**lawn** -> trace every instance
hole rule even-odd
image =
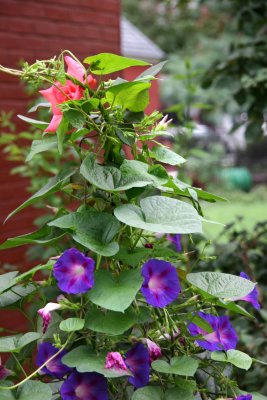
[[[250,230],[252,230],[256,223],[267,219],[267,187],[262,186],[249,193],[234,192],[223,195],[230,201],[222,203],[205,204],[203,207],[205,218],[214,221],[227,224],[237,219],[237,226],[242,229],[243,228]],[[204,232],[208,239],[214,239],[221,232],[223,228],[221,225],[206,223],[204,225]]]

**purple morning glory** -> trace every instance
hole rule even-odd
[[[87,257],[76,249],[72,248],[65,251],[57,261],[54,265],[53,270],[53,274],[56,279],[58,283],[58,287],[64,292],[71,294],[76,294],[85,293],[93,287],[94,283],[94,261],[91,257]]]
[[[94,372],[86,373],[79,373],[75,371],[71,373],[65,382],[61,385],[60,393],[62,400],[108,400],[108,387],[106,378],[102,375]]]
[[[182,236],[181,234],[177,234],[171,235],[172,234],[167,234],[166,236],[167,240],[169,240],[176,248],[177,252],[181,252],[182,250],[181,238]]]
[[[62,357],[68,352],[64,350],[49,362],[45,367],[43,367],[41,371],[44,373],[60,379],[64,377],[68,373],[72,370],[72,369],[65,365],[61,361]],[[36,359],[36,363],[39,368],[43,364],[55,354],[57,353],[59,349],[55,347],[49,342],[43,342],[38,347],[38,351]]]
[[[138,343],[132,347],[126,354],[125,359],[125,363],[129,370],[133,373],[133,377],[128,378],[130,383],[137,388],[140,388],[147,385],[149,381],[149,374],[150,368],[149,357],[149,353],[146,347],[142,343]]]
[[[200,317],[210,324],[214,332],[209,333],[204,330],[193,323],[189,324],[188,328],[191,335],[194,336],[202,335],[204,339],[196,340],[196,341],[200,347],[210,351],[226,351],[230,349],[235,349],[238,341],[238,337],[233,327],[230,322],[229,317],[225,316],[217,316],[210,314],[206,314],[202,312],[198,312],[199,317]]]
[[[235,398],[235,400],[252,400],[253,396],[251,394],[247,394],[245,395],[240,395]]]
[[[146,299],[147,303],[155,307],[162,308],[169,304],[177,298],[180,291],[180,284],[177,272],[174,266],[170,263],[166,261],[154,259],[150,259],[143,265],[142,270],[142,276],[144,277],[144,281],[141,288],[142,293]]]
[[[254,288],[249,294],[244,297],[239,299],[240,300],[242,300],[251,303],[255,309],[260,309],[261,307],[258,301],[259,293],[257,287],[254,287]],[[241,277],[245,279],[250,280],[250,279],[246,273],[242,272],[240,273],[240,277]]]

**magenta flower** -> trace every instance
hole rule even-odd
[[[65,382],[61,385],[60,393],[62,400],[108,400],[108,389],[106,377],[105,379],[103,375],[94,372],[92,373],[79,373],[75,371],[71,373]]]
[[[106,357],[106,361],[105,368],[108,369],[114,368],[114,369],[118,370],[122,370],[127,371],[127,367],[123,359],[123,358],[119,352],[109,352]]]
[[[1,356],[0,358],[0,380],[3,380],[8,376],[12,375],[12,371],[8,370],[3,364],[2,366]]]
[[[41,372],[60,379],[64,377],[68,373],[73,370],[61,362],[62,357],[68,352],[66,350],[62,350],[58,355],[49,362],[46,366],[42,368]],[[36,363],[39,368],[42,365],[48,360],[55,354],[57,353],[59,349],[55,347],[49,342],[43,342],[38,347],[38,351],[36,359]]]
[[[254,287],[254,288],[249,294],[244,297],[239,299],[240,300],[242,300],[251,303],[255,309],[260,309],[261,307],[258,301],[259,293],[257,287]],[[250,280],[250,279],[246,273],[242,272],[240,273],[240,277],[241,277],[245,279]]]
[[[127,368],[132,372],[133,376],[128,379],[130,383],[137,388],[139,388],[147,385],[149,381],[149,372],[150,368],[149,357],[149,353],[146,347],[142,343],[138,343],[132,347],[126,354],[125,361]]]
[[[38,310],[38,314],[42,317],[43,323],[42,325],[43,329],[43,333],[45,333],[50,323],[52,318],[51,313],[53,311],[61,308],[61,305],[57,303],[47,303],[45,307]]]
[[[217,316],[210,314],[206,314],[202,312],[198,312],[199,317],[200,317],[209,323],[214,332],[209,333],[204,330],[193,323],[189,323],[188,329],[191,335],[194,336],[202,335],[203,339],[196,340],[199,346],[207,350],[212,351],[226,351],[230,349],[235,349],[238,341],[238,337],[233,327],[230,322],[229,317],[225,316]]]
[[[167,234],[166,236],[167,240],[169,240],[176,248],[177,252],[181,252],[182,250],[181,238],[182,236],[181,234],[177,234],[171,235],[172,234]]]
[[[151,363],[156,360],[162,356],[161,348],[154,342],[149,339],[146,338],[145,341],[146,345],[147,344],[149,355],[149,359],[150,363]]]
[[[147,303],[155,307],[162,308],[169,304],[177,298],[180,291],[180,285],[178,275],[176,270],[174,266],[170,263],[166,261],[154,259],[150,259],[143,265],[142,270],[142,276],[144,277],[144,281],[141,288],[142,293],[146,299]]]
[[[76,294],[85,293],[93,287],[94,283],[94,264],[95,264],[93,259],[85,256],[75,248],[72,248],[65,251],[57,261],[54,265],[53,270],[53,274],[57,281],[59,288],[64,292],[71,294]]]
[[[253,396],[251,394],[247,394],[245,395],[240,395],[235,398],[235,400],[252,400]]]
[[[54,82],[56,84],[45,90],[40,90],[41,95],[46,98],[51,105],[53,116],[48,127],[46,128],[45,132],[56,132],[57,129],[62,119],[62,112],[58,106],[60,104],[69,100],[78,100],[82,98],[84,94],[84,89],[80,86],[70,80],[66,80],[65,86],[58,82]],[[64,58],[68,68],[66,73],[82,83],[85,83],[84,76],[85,70],[80,64],[70,57],[66,56]],[[88,85],[93,89],[96,85],[96,80],[89,74],[88,81]]]

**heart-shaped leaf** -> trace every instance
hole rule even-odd
[[[120,275],[116,276],[106,270],[100,270],[95,273],[95,284],[94,286],[87,295],[90,300],[95,304],[107,309],[119,312],[122,312],[130,306],[142,284],[143,279],[139,270],[131,270],[123,271]]]
[[[133,187],[143,187],[150,185],[158,187],[167,182],[168,180],[168,175],[162,166],[154,166],[149,169],[149,166],[145,163],[133,160],[124,160],[124,161],[119,169],[113,166],[102,166],[96,163],[95,159],[95,155],[91,153],[86,157],[81,166],[80,171],[83,176],[92,184],[101,189],[109,191],[118,191],[127,190]]]
[[[62,229],[66,229],[76,242],[93,251],[104,256],[111,256],[117,253],[119,249],[118,244],[112,240],[117,233],[120,227],[119,222],[110,214],[96,211],[92,209],[68,214],[50,222],[48,225],[57,227]]]
[[[198,273],[191,273],[187,275],[187,279],[189,283],[209,294],[215,297],[231,300],[237,300],[242,298],[251,292],[255,288],[255,283],[243,278],[229,274],[214,272],[202,272]]]
[[[93,331],[107,334],[112,335],[118,335],[122,334],[133,326],[136,322],[137,316],[132,310],[128,310],[124,313],[111,311],[102,312],[98,310],[90,310],[86,315],[85,328],[89,329]]]
[[[202,228],[201,220],[196,210],[189,204],[182,201],[162,196],[153,196],[142,199],[140,202],[140,207],[130,204],[123,205],[118,207],[113,211],[118,220],[130,226],[143,229],[149,231],[161,233],[179,233],[183,234],[201,232]]]
[[[250,356],[243,352],[236,350],[231,349],[226,352],[217,351],[211,353],[211,358],[216,361],[225,362],[231,363],[232,364],[241,369],[247,370],[251,367],[252,363],[252,359]]]
[[[123,376],[129,376],[132,374],[126,370],[105,369],[105,365],[106,357],[106,353],[96,354],[92,349],[87,346],[80,346],[72,350],[62,358],[62,362],[66,365],[70,367],[76,368],[78,372],[84,373],[87,372],[96,372],[101,374],[108,378],[115,378]]]
[[[176,357],[172,358],[170,364],[163,360],[157,360],[152,363],[152,368],[157,371],[163,373],[179,375],[184,376],[193,376],[195,373],[198,367],[199,363],[199,361],[194,358],[187,356],[182,356],[180,357]]]

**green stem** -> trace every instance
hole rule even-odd
[[[57,352],[51,357],[47,360],[36,370],[24,379],[18,383],[12,386],[0,386],[0,390],[11,390],[16,388],[20,386],[29,380],[45,367],[47,365],[62,352],[69,342],[74,334],[74,332],[71,333],[71,334],[64,344],[59,350],[58,352]]]

